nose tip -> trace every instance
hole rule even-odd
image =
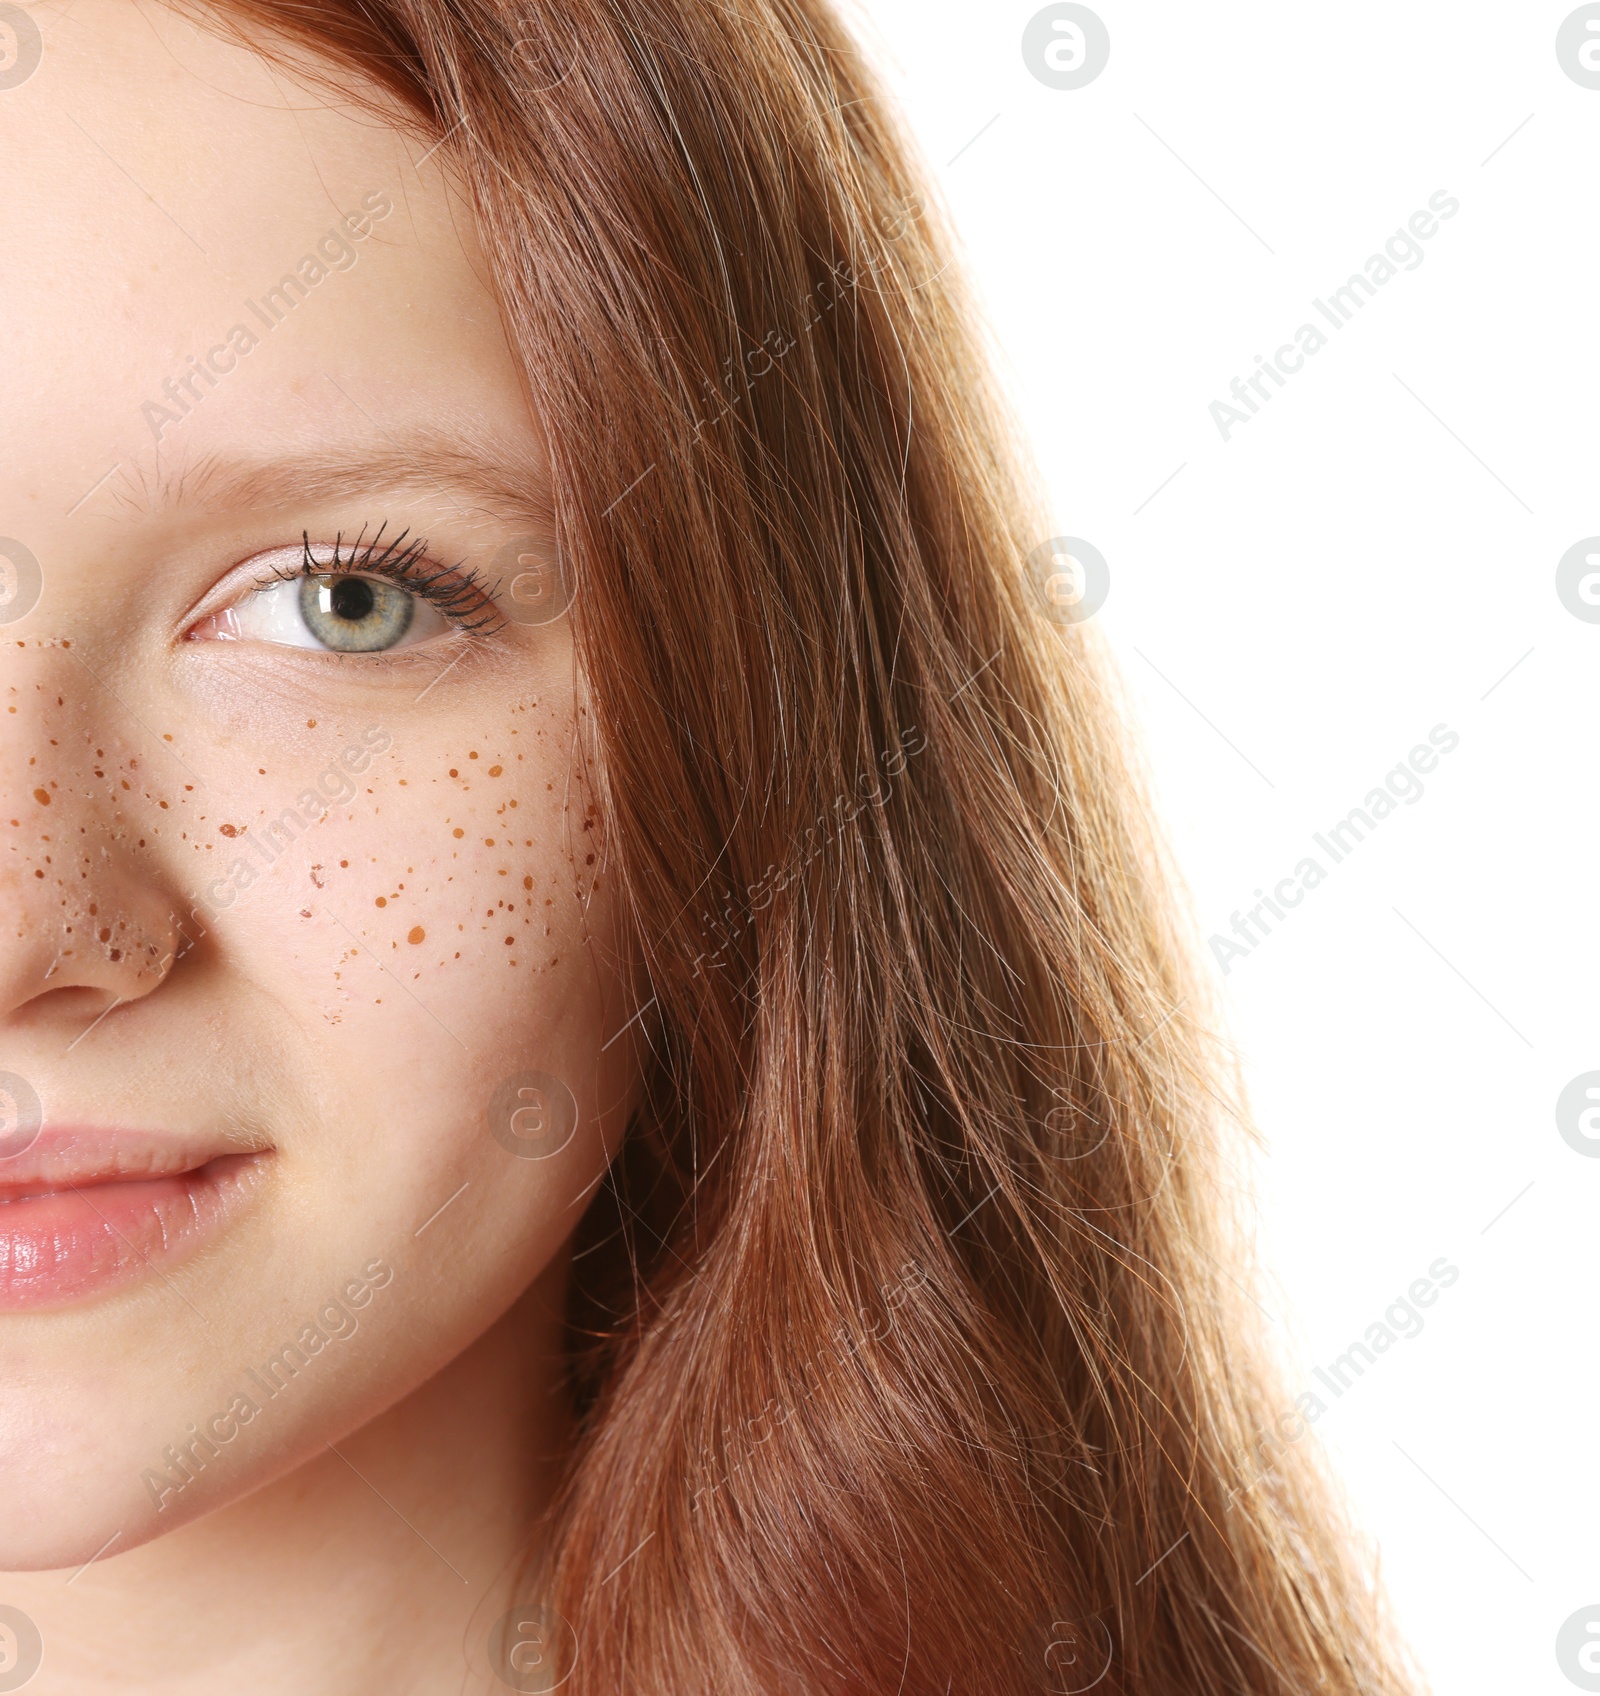
[[[67,1003],[94,1016],[110,1006],[147,995],[165,979],[183,943],[176,916],[164,909],[145,890],[91,891],[87,876],[75,889],[49,867],[0,867],[0,1018],[10,1017],[47,998],[64,1011]]]

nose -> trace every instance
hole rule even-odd
[[[154,894],[116,866],[110,848],[79,845],[66,854],[34,851],[19,843],[9,843],[0,859],[0,1022],[53,998],[52,1007],[96,1017],[114,1005],[147,995],[165,979],[182,944],[176,918]]]
[[[0,756],[0,1025],[41,1018],[76,1027],[85,1018],[96,1019],[115,1005],[144,997],[165,980],[183,943],[177,913],[138,848],[140,833],[110,798],[112,772],[90,746],[75,760],[63,751],[86,740],[63,724],[28,724],[8,715]]]

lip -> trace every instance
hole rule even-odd
[[[46,1307],[87,1299],[165,1270],[220,1233],[253,1192],[269,1150],[245,1149],[219,1135],[199,1136],[56,1126],[45,1129],[25,1151],[0,1161],[0,1312]]]

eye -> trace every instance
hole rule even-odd
[[[213,616],[194,632],[197,638],[265,641],[281,645],[347,654],[379,653],[431,639],[452,629],[449,619],[413,592],[393,581],[350,573],[311,573],[303,573],[253,590],[233,606]]]
[[[484,598],[469,577],[428,566],[420,541],[404,548],[404,535],[383,547],[381,530],[372,544],[343,553],[338,540],[330,551],[305,540],[302,549],[282,550],[259,561],[265,579],[230,605],[208,616],[189,633],[190,640],[252,641],[346,655],[378,654],[418,645],[457,630],[479,630],[488,622]]]

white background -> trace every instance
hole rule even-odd
[[[1109,561],[1112,589],[1100,617],[1138,699],[1161,807],[1205,933],[1222,932],[1442,722],[1461,737],[1414,804],[1400,805],[1225,981],[1266,1139],[1263,1252],[1280,1292],[1263,1298],[1300,1383],[1343,1352],[1441,1255],[1460,1279],[1317,1423],[1381,1560],[1400,1623],[1442,1696],[1573,1691],[1554,1653],[1560,1623],[1599,1597],[1593,1300],[1600,1165],[1561,1140],[1553,1109],[1564,1085],[1600,1065],[1595,1019],[1600,928],[1591,894],[1599,630],[1557,599],[1556,561],[1600,526],[1596,447],[1599,96],[1562,74],[1554,39],[1569,5],[1096,3],[1112,42],[1104,74],[1075,92],[1045,88],[1024,66],[1021,33],[1039,6],[995,0],[866,0],[863,20],[946,197],[1064,533],[1088,538]],[[1442,188],[1461,208],[1339,333],[1310,304],[1340,285]],[[1330,343],[1225,442],[1207,407],[1309,321]]]

